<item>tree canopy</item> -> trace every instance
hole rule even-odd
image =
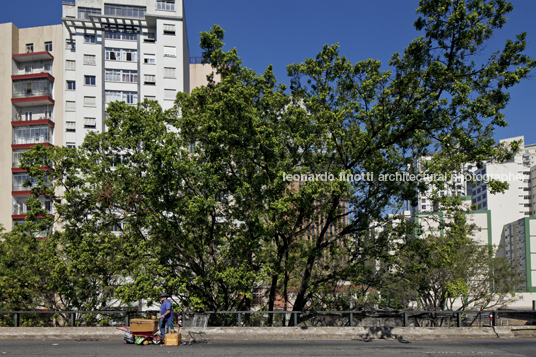
[[[467,163],[480,164],[489,158],[508,159],[515,147],[498,147],[492,136],[495,128],[507,125],[502,111],[509,100],[508,88],[525,79],[536,62],[525,54],[526,36],[523,32],[487,58],[478,57],[494,32],[502,27],[513,6],[505,1],[422,0],[419,5],[415,28],[421,34],[400,53],[393,54],[387,67],[372,59],[354,63],[340,53],[339,45],[325,45],[317,56],[287,67],[291,86],[278,83],[270,66],[260,75],[243,65],[236,49],[224,51],[224,32],[218,25],[200,35],[204,63],[211,65],[219,80],[212,74],[207,85],[178,95],[173,110],[163,111],[156,102],[147,101],[137,106],[114,102],[108,106],[105,132],[88,134],[83,145],[76,149],[38,148],[24,156],[32,175],[46,177],[36,166],[53,162],[46,178],[53,187],[57,218],[63,227],[43,241],[55,240],[73,276],[93,277],[100,287],[112,290],[116,299],[126,302],[155,297],[163,290],[179,296],[184,307],[211,310],[250,310],[257,291],[266,291],[266,308],[272,310],[278,298],[293,294],[292,309],[298,311],[323,307],[317,296],[335,294],[340,282],[350,282],[357,287],[382,285],[379,276],[371,273],[371,261],[392,258],[392,240],[412,236],[411,223],[397,216],[406,200],[415,203],[419,193],[448,183],[439,181],[382,179],[386,174],[415,173],[415,159],[434,153],[420,173],[449,175]],[[378,226],[397,218],[401,227],[390,231],[393,235],[370,235],[371,227]],[[458,205],[458,201],[443,199],[443,204]],[[340,179],[351,174],[355,180]]]

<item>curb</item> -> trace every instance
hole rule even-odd
[[[536,326],[502,327],[463,327],[459,328],[425,327],[397,327],[393,328],[385,327],[304,327],[207,327],[206,332],[207,338],[211,340],[316,340],[322,339],[337,340],[343,340],[362,339],[366,340],[379,339],[421,340],[470,339],[486,339],[532,337],[536,337]],[[122,340],[125,333],[112,327],[59,327],[55,328],[49,327],[0,327],[0,340],[39,340],[46,339],[55,340],[59,339],[66,340]],[[184,337],[190,329],[182,329]]]

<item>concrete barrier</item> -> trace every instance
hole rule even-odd
[[[306,327],[210,327],[206,329],[206,335],[209,340],[298,340],[343,339],[347,340],[356,339],[399,339],[403,340],[478,339],[510,338],[525,337],[536,337],[536,326],[516,326],[506,327],[468,327],[454,328],[400,327]],[[90,328],[78,327],[60,327],[56,328],[24,327],[0,327],[0,340],[27,339],[63,339],[86,340],[102,340],[107,339],[122,340],[124,332],[111,327],[94,327]],[[188,329],[182,329],[183,335],[187,339]]]

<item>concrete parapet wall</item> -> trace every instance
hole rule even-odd
[[[210,340],[274,340],[278,339],[293,340],[342,339],[346,340],[355,339],[393,339],[416,340],[461,339],[484,339],[503,338],[536,337],[536,326],[522,326],[504,327],[484,327],[480,328],[474,327],[448,328],[406,327],[385,328],[375,327],[310,327],[306,328],[294,327],[212,327],[206,328],[206,337]],[[0,327],[0,340],[27,339],[61,339],[92,340],[99,339],[122,340],[124,332],[111,327],[60,327],[56,328],[24,327]],[[188,329],[183,329],[183,339],[188,338]]]

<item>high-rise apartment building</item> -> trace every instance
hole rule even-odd
[[[205,75],[211,70],[200,64],[190,65],[183,0],[77,0],[72,2],[63,2],[61,25],[19,29],[11,23],[0,24],[0,42],[3,50],[0,54],[0,92],[1,98],[0,151],[0,223],[7,229],[25,218],[26,200],[31,192],[22,184],[30,180],[26,172],[18,167],[19,155],[36,144],[78,146],[89,132],[106,130],[104,123],[107,104],[117,100],[135,105],[145,99],[157,100],[164,109],[171,109],[178,91],[190,92],[190,87],[205,82]],[[53,214],[52,203],[43,201],[43,206]],[[197,76],[190,81],[190,67]]]
[[[118,100],[134,105],[146,99],[158,100],[164,109],[172,108],[177,91],[190,91],[188,41],[182,0],[77,0],[76,3],[63,3],[64,71],[64,114],[65,128],[63,144],[67,146],[76,146],[82,143],[86,134],[91,131],[103,131],[106,107],[110,102]]]
[[[62,25],[18,29],[13,23],[0,24],[0,40],[3,50],[0,55],[0,109],[1,113],[0,130],[0,223],[8,230],[18,221],[24,220],[26,213],[26,200],[30,193],[29,189],[22,184],[29,179],[27,173],[19,167],[19,158],[22,153],[37,144],[52,146],[62,142],[63,122],[62,118],[63,110],[62,100],[63,94],[63,70]],[[51,202],[47,202],[43,199],[43,204],[51,214],[53,209]]]
[[[509,188],[502,193],[491,194],[489,187],[483,182],[471,188],[472,203],[479,209],[491,211],[492,219],[493,244],[501,247],[498,252],[498,256],[504,256],[505,238],[503,226],[523,218],[533,216],[536,212],[536,195],[536,188],[532,183],[531,171],[536,176],[536,145],[525,145],[523,136],[500,140],[504,142],[521,141],[520,150],[510,162],[502,163],[486,162],[482,168],[475,171],[475,175],[508,182]]]

